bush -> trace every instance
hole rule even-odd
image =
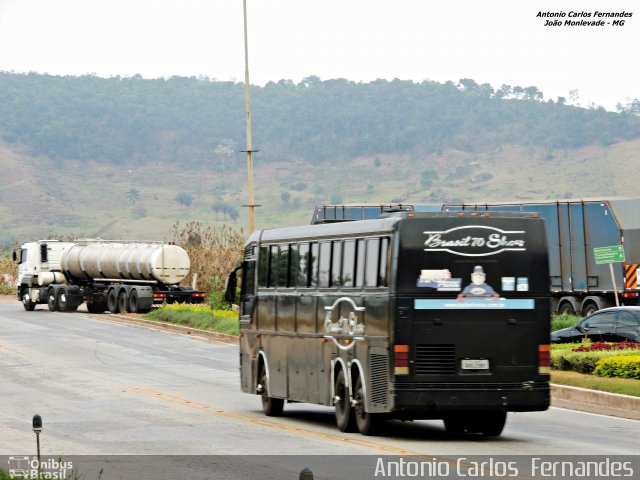
[[[217,228],[207,227],[198,222],[189,222],[183,225],[176,223],[174,227],[173,237],[176,244],[184,248],[187,252],[191,261],[191,273],[182,283],[187,285],[191,284],[193,275],[197,275],[197,288],[207,292],[223,291],[225,280],[229,273],[242,258],[244,242],[242,230],[236,231],[227,227]]]
[[[600,342],[593,342],[595,343],[582,344],[571,351],[578,352],[599,351],[622,350],[640,350],[640,343],[632,342],[618,342],[614,343]]]
[[[553,317],[551,321],[551,330],[554,331],[575,325],[581,318],[580,316],[572,315],[558,315]]]
[[[588,351],[572,351],[568,349],[556,349],[554,344],[551,354],[551,368],[558,370],[565,370],[588,374],[593,373],[599,360],[610,357],[622,355],[625,356],[638,354],[638,350],[610,350]]]
[[[176,303],[174,304],[166,305],[147,314],[146,317],[150,319],[177,324],[234,335],[238,335],[239,331],[238,314],[232,311],[212,310],[210,306],[205,304],[193,305]]]
[[[640,379],[640,355],[619,355],[601,359],[597,363],[596,367],[593,372],[596,375],[603,377],[616,377],[623,378]]]

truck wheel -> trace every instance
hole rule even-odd
[[[594,303],[589,303],[582,309],[582,313],[584,317],[591,315],[597,311],[598,309],[597,305]]]
[[[571,304],[572,303],[566,302],[561,305],[558,313],[561,315],[574,315],[576,314],[575,310]]]
[[[21,295],[23,306],[26,311],[32,311],[36,308],[36,303],[32,301],[26,289],[22,290]]]
[[[115,314],[119,312],[118,303],[118,297],[116,291],[112,289],[112,290],[109,291],[107,298],[107,308],[110,312]]]
[[[125,291],[122,291],[118,296],[118,308],[121,313],[127,313],[128,309],[128,300],[127,295]]]
[[[51,289],[48,292],[48,299],[47,303],[49,311],[53,312],[58,310],[58,303],[55,290]]]
[[[131,313],[138,313],[139,311],[139,298],[137,290],[133,289],[130,294],[129,298],[128,307],[128,311]]]
[[[68,300],[68,292],[66,288],[61,288],[58,292],[57,297],[57,301],[58,311],[63,312],[70,312],[75,311],[77,307],[71,306]]]

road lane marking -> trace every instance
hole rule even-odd
[[[351,445],[380,452],[387,455],[412,456],[435,458],[421,453],[372,441],[365,440],[361,438],[352,438],[330,433],[320,432],[304,428],[291,426],[257,417],[250,416],[232,412],[213,406],[160,392],[143,387],[135,386],[127,386],[126,389],[131,391],[188,407],[208,412],[235,420],[281,431],[314,438],[321,438],[336,443]]]
[[[0,351],[3,352],[14,354],[23,355],[24,353],[18,349],[16,349],[12,347],[5,346],[0,344]]]

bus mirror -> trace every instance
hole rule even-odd
[[[237,279],[236,272],[234,269],[227,278],[224,299],[229,303],[233,303],[235,300],[237,284]]]
[[[15,250],[13,250],[13,261],[16,262],[17,260],[17,251]]]
[[[225,290],[225,294],[224,299],[229,303],[233,303],[236,298],[237,280],[237,276],[236,272],[242,268],[243,263],[239,262],[233,270],[229,274],[226,280]]]

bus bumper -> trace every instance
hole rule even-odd
[[[399,412],[405,411],[418,412],[424,414],[462,410],[509,411],[539,411],[546,410],[550,403],[550,390],[547,382],[532,384],[527,384],[505,388],[488,390],[480,389],[476,386],[463,388],[435,388],[427,389],[404,385],[396,385],[394,402],[395,410]]]

